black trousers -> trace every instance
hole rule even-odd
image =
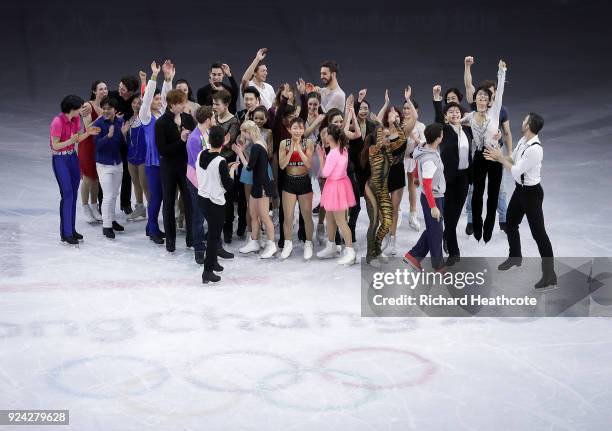
[[[448,251],[449,255],[459,255],[460,251],[458,245],[456,230],[459,219],[467,196],[469,185],[469,178],[468,169],[463,170],[458,170],[456,178],[451,182],[447,183],[444,199],[444,212],[443,216],[444,222],[444,238],[447,242]]]
[[[120,195],[120,204],[122,208],[124,207],[131,206],[131,201],[132,183],[130,173],[129,173],[127,156],[128,154],[128,149],[127,145],[122,145],[120,149],[122,161],[123,168],[123,172],[121,188]]]
[[[204,272],[209,272],[213,271],[214,265],[217,261],[217,252],[220,245],[220,239],[225,217],[225,206],[215,204],[209,199],[198,195],[198,203],[200,208],[203,213],[208,225],[206,253],[204,267]]]
[[[499,192],[503,174],[503,168],[502,164],[495,161],[490,161],[485,159],[482,151],[476,151],[473,160],[473,175],[472,216],[474,231],[476,233],[481,233],[483,228],[482,210],[483,208],[483,198],[485,186],[485,182],[488,176],[487,201],[487,210],[484,225],[485,231],[492,232],[495,222]]]
[[[186,168],[186,161],[160,158],[160,173],[162,186],[163,206],[163,220],[166,239],[176,240],[176,231],[175,206],[177,185],[183,198],[185,213],[185,224],[187,233],[186,238],[186,242],[188,247],[192,245],[192,208],[189,189],[187,185]]]
[[[522,257],[519,226],[524,216],[526,215],[532,236],[536,242],[541,257],[549,259],[544,259],[542,264],[543,270],[552,270],[553,266],[553,251],[552,246],[546,231],[542,207],[544,193],[540,184],[533,186],[523,186],[517,183],[509,203],[506,218],[506,229],[509,245],[509,257]]]

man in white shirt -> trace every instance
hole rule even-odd
[[[249,86],[255,87],[259,92],[261,104],[268,109],[273,105],[275,97],[275,92],[273,87],[266,82],[268,72],[267,71],[267,66],[263,62],[267,54],[267,48],[261,48],[258,51],[254,59],[245,72],[242,78],[241,85],[241,91],[243,91]]]
[[[529,113],[523,121],[522,126],[523,135],[513,152],[511,157],[504,157],[500,148],[486,148],[484,154],[486,159],[499,162],[510,171],[516,183],[516,187],[509,203],[507,212],[506,229],[509,245],[509,258],[497,268],[502,271],[507,270],[514,266],[521,266],[522,258],[519,229],[519,225],[524,215],[526,215],[532,235],[537,244],[539,252],[542,258],[542,279],[533,287],[537,291],[545,291],[557,288],[557,280],[554,268],[554,262],[552,246],[546,232],[542,208],[544,194],[540,183],[541,177],[540,171],[543,157],[543,149],[538,134],[544,125],[544,121],[541,116],[535,113]]]
[[[339,67],[337,63],[333,61],[326,61],[321,64],[320,77],[324,87],[315,89],[321,94],[321,107],[324,112],[328,112],[331,108],[336,108],[343,112],[345,108],[346,97],[345,93],[338,84],[337,75]]]

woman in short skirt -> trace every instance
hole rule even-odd
[[[326,140],[330,148],[329,154],[325,156],[325,150],[319,145],[317,149],[321,162],[322,170],[322,177],[327,178],[321,195],[321,205],[326,211],[328,240],[326,248],[335,248],[334,235],[338,226],[346,245],[344,255],[339,258],[337,262],[342,265],[350,265],[355,263],[356,255],[353,246],[352,235],[346,219],[346,211],[357,204],[351,182],[347,174],[348,156],[348,139],[340,127],[332,124],[328,126]],[[318,254],[326,255],[325,249]]]

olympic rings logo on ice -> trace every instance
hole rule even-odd
[[[355,409],[373,400],[385,391],[411,388],[427,383],[437,371],[437,367],[432,361],[413,351],[386,347],[356,347],[331,351],[320,356],[310,364],[301,364],[290,357],[258,350],[229,350],[202,355],[181,366],[169,368],[152,360],[130,356],[103,355],[66,361],[48,373],[48,382],[53,388],[77,397],[100,399],[118,399],[122,406],[157,416],[175,417],[182,416],[199,416],[220,412],[237,405],[244,395],[251,395],[279,408],[311,412],[320,412]]]

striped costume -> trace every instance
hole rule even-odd
[[[366,259],[368,263],[382,254],[381,246],[384,238],[389,231],[392,221],[392,206],[388,186],[388,177],[392,159],[392,153],[406,143],[406,137],[402,127],[397,127],[397,137],[390,139],[389,143],[385,143],[385,128],[379,125],[375,131],[376,143],[369,148],[369,162],[371,174],[367,182],[368,189],[364,195],[368,214],[370,221],[367,233],[367,252]]]

